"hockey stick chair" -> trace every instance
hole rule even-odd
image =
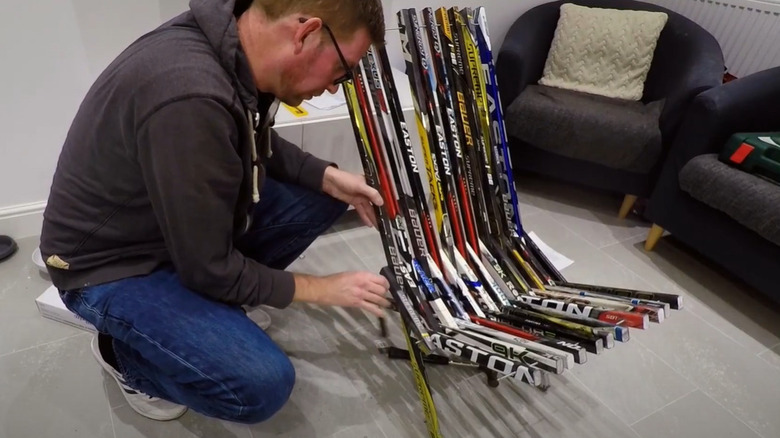
[[[723,83],[724,64],[722,50],[714,37],[694,22],[670,10],[651,4],[630,0],[576,0],[551,2],[532,8],[517,19],[508,32],[497,57],[497,74],[514,168],[520,170],[544,175],[569,182],[625,195],[618,215],[622,218],[628,214],[637,198],[649,195],[685,112],[695,95]],[[668,19],[658,39],[640,101],[621,100],[539,85],[560,15],[560,7],[565,2],[589,7],[666,12]]]

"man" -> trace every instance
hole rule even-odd
[[[279,100],[293,106],[326,90],[334,93],[372,43],[383,43],[384,29],[381,0],[256,0],[237,3],[233,0],[192,0],[188,11],[134,42],[102,73],[84,99],[66,139],[55,174],[44,219],[41,248],[53,281],[67,307],[93,324],[100,332],[91,346],[99,363],[117,380],[130,406],[143,416],[159,420],[175,419],[189,407],[206,415],[244,423],[262,422],[280,409],[287,400],[295,382],[291,361],[243,311],[242,306],[270,305],[281,309],[294,301],[361,308],[382,316],[388,284],[384,277],[363,271],[320,277],[289,273],[283,270],[352,204],[367,224],[374,221],[372,205],[382,205],[381,196],[358,175],[352,175],[297,148],[267,130]]]

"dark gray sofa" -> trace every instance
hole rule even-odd
[[[524,13],[510,28],[497,56],[496,68],[514,168],[549,176],[566,181],[627,195],[625,199],[648,196],[680,123],[683,115],[694,96],[721,83],[724,70],[723,54],[717,41],[697,24],[674,12],[655,5],[631,0],[575,0],[570,2],[558,1],[537,6]],[[557,24],[560,6],[563,2],[592,7],[657,11],[667,12],[669,18],[660,36],[645,86],[642,102],[608,102],[612,99],[538,86]],[[622,216],[628,210],[621,207]]]
[[[651,250],[665,228],[677,239],[760,291],[780,303],[780,186],[735,168],[718,160],[718,155],[728,138],[734,133],[780,131],[780,67],[741,78],[705,92],[695,98],[686,117],[662,170],[645,212],[645,217],[655,224],[646,242],[646,249]]]

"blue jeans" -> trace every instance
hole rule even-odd
[[[94,325],[98,331],[111,336],[119,369],[129,385],[147,394],[187,406],[205,415],[242,423],[256,423],[268,419],[286,403],[294,385],[295,372],[287,355],[243,311],[241,307],[217,302],[183,287],[174,269],[163,269],[146,276],[123,279],[115,282],[60,293],[66,307]],[[261,195],[261,200],[252,213],[252,226],[237,245],[246,255],[274,268],[283,269],[293,261],[346,211],[346,205],[326,195],[315,193],[307,189],[267,179]]]

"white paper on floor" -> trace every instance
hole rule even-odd
[[[315,108],[322,110],[329,110],[337,108],[346,104],[342,93],[330,94],[328,91],[320,96],[314,97],[311,99],[304,102],[309,105]]]
[[[527,234],[539,248],[543,252],[558,271],[562,270],[574,263],[574,261],[561,254],[553,249],[541,240],[536,233],[532,231]]]

